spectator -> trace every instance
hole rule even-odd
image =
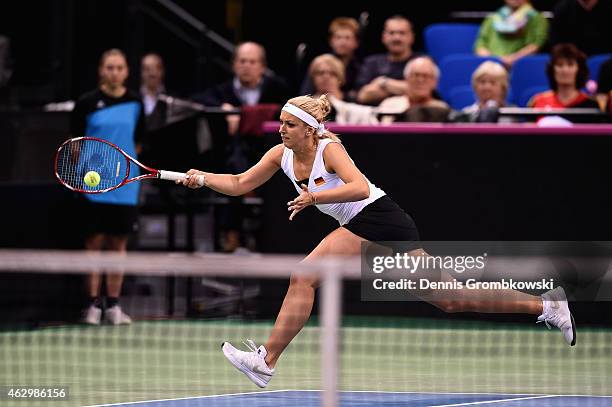
[[[344,80],[344,66],[338,58],[331,54],[324,54],[315,58],[311,63],[309,69],[310,78],[315,87],[313,97],[317,98],[325,94],[330,102],[331,106],[331,110],[327,117],[328,121],[336,121],[342,124],[377,124],[378,122],[374,107],[343,101],[345,95],[342,90],[341,86]]]
[[[188,155],[183,152],[185,148],[192,148],[194,144],[187,144],[190,138],[180,136],[189,134],[192,129],[182,125],[172,125],[182,120],[193,115],[193,110],[188,108],[188,105],[179,103],[165,87],[165,65],[161,55],[154,53],[147,53],[140,60],[140,94],[143,104],[145,119],[146,135],[140,144],[139,155],[143,162],[149,163],[157,167],[181,167],[192,161],[196,160],[193,155]],[[151,197],[158,197],[165,194],[171,185],[164,183],[142,183],[141,188],[141,195],[140,202],[145,203]],[[198,131],[203,128],[198,119]],[[172,143],[167,142],[172,138]],[[206,119],[200,119],[205,123]]]
[[[562,44],[558,44],[551,50],[551,58],[547,66],[546,72],[551,86],[551,90],[539,93],[533,96],[527,106],[537,108],[599,108],[598,103],[581,90],[585,85],[588,78],[588,67],[586,63],[586,55],[572,44],[566,43]],[[574,121],[581,121],[578,117],[571,120]]]
[[[401,121],[445,121],[450,111],[449,107],[445,102],[434,97],[434,93],[440,76],[440,72],[434,61],[430,57],[422,56],[413,59],[406,64],[404,71],[404,78],[407,83],[405,95],[400,96],[396,96],[385,99],[379,106],[380,112],[395,112],[399,111],[403,112],[402,117],[397,119]]]
[[[462,109],[462,113],[467,115],[470,121],[480,122],[485,121],[484,116],[489,113],[489,109],[494,109],[505,106],[509,87],[508,71],[499,63],[492,61],[485,61],[472,73],[472,86],[477,99],[475,103]]]
[[[485,19],[481,26],[475,45],[476,54],[482,56],[499,56],[508,69],[519,59],[529,55],[537,53],[546,42],[548,29],[548,23],[544,16],[533,8],[528,0],[505,0],[506,5],[502,7]]]
[[[573,43],[579,49],[589,55],[604,53],[609,53],[612,49],[610,42],[612,35],[612,25],[610,21],[612,14],[612,3],[608,0],[560,0],[553,9],[554,17],[551,23],[551,36],[550,41],[552,46],[561,43]]]
[[[143,108],[139,95],[127,89],[124,84],[128,76],[128,67],[124,53],[116,48],[103,53],[98,67],[99,87],[81,96],[76,103],[71,118],[71,132],[74,137],[87,136],[102,138],[115,144],[132,156],[136,155],[136,142],[141,140],[144,130]],[[84,205],[84,214],[95,214],[95,216],[87,216],[86,229],[85,249],[92,251],[111,250],[121,252],[126,252],[129,234],[136,229],[139,182],[133,182],[116,190],[101,194],[86,194],[86,201]],[[130,317],[123,312],[118,302],[123,282],[123,275],[119,273],[106,274],[106,288],[107,300],[104,315],[105,319],[114,325],[131,323]],[[88,275],[87,282],[90,303],[85,315],[84,322],[88,324],[97,325],[101,323],[102,309],[101,293],[102,277],[98,272]],[[138,171],[134,165],[131,171]]]
[[[359,24],[354,18],[346,17],[337,17],[329,24],[329,46],[333,55],[337,57],[343,64],[344,76],[345,80],[341,87],[345,100],[353,101],[356,100],[356,81],[361,63],[355,52],[359,46]],[[315,88],[312,81],[310,73],[308,73],[305,78],[301,86],[301,94],[311,94],[315,92]]]
[[[140,92],[144,106],[145,120],[147,131],[155,130],[165,126],[167,119],[168,107],[166,103],[158,99],[158,95],[167,93],[164,83],[165,70],[163,61],[160,55],[153,53],[148,53],[141,60],[141,85]]]
[[[194,97],[196,101],[208,106],[219,106],[229,110],[243,105],[250,106],[269,103],[280,104],[288,98],[288,90],[284,81],[278,77],[266,74],[267,64],[266,52],[263,46],[254,42],[246,42],[237,46],[234,53],[232,66],[234,75],[232,79],[219,85],[215,86],[201,94]],[[228,131],[231,136],[237,134],[239,127],[239,115],[228,115]]]
[[[399,14],[386,19],[382,36],[382,43],[387,49],[387,53],[372,55],[366,58],[360,70],[356,83],[358,89],[357,102],[364,104],[377,105],[386,98],[393,96],[405,95],[407,84],[403,76],[404,67],[408,61],[417,56],[412,49],[414,38],[411,21]]]
[[[612,58],[610,58],[601,65],[598,77],[597,84],[597,93],[596,98],[602,110],[605,110],[606,102],[612,90]]]
[[[272,74],[266,73],[267,67],[266,52],[263,46],[254,42],[246,42],[237,46],[234,52],[232,67],[233,71],[233,78],[211,88],[200,94],[194,96],[194,100],[207,106],[220,107],[226,110],[231,110],[237,107],[252,107],[252,109],[242,109],[243,116],[247,116],[242,124],[240,114],[228,114],[225,118],[225,124],[223,129],[215,129],[215,124],[210,120],[214,133],[222,132],[231,136],[237,136],[242,125],[250,129],[254,128],[267,117],[271,120],[276,114],[281,105],[288,97],[288,90],[284,80]],[[238,140],[234,137],[229,146],[228,159],[224,165],[231,168],[222,168],[223,171],[235,171],[239,172],[248,168],[249,164],[246,155],[250,153],[251,146],[246,145],[248,141]],[[251,157],[257,157],[258,153],[254,152]],[[217,143],[223,145],[225,141]],[[273,107],[278,104],[278,109]],[[258,111],[260,106],[263,111]]]
[[[331,54],[324,54],[315,58],[311,63],[309,67],[309,77],[314,86],[313,98],[317,98],[324,94],[331,96],[337,99],[344,100],[344,94],[341,88],[345,81],[345,75],[344,66],[341,60]]]
[[[239,136],[241,127],[255,128],[259,126],[264,119],[276,117],[281,104],[288,98],[288,90],[284,80],[266,73],[267,65],[266,52],[263,46],[254,42],[246,42],[237,46],[234,53],[232,66],[234,75],[232,79],[209,89],[202,94],[194,97],[196,101],[208,106],[219,106],[224,109],[230,110],[236,107],[242,107],[242,115],[232,114],[226,116],[227,132],[230,136]],[[224,154],[226,160],[222,165],[222,172],[241,172],[247,169],[260,154],[263,142],[261,138],[250,137],[246,138],[234,137],[221,152],[216,146],[217,153]],[[244,208],[239,197],[231,200],[230,206],[219,211],[220,218],[218,222],[222,236],[220,244],[224,252],[233,252],[239,247],[244,245],[245,239],[243,231]]]

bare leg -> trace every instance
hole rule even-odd
[[[94,298],[99,296],[101,281],[101,277],[100,273],[92,273],[87,276],[86,284],[87,286],[87,292],[90,297]],[[86,238],[85,245],[85,249],[91,251],[101,251],[103,248],[105,239],[105,235],[101,234],[94,234]]]
[[[422,293],[421,299],[447,312],[513,313],[542,314],[542,301],[540,297],[512,290],[503,290],[495,291],[458,289],[450,296],[438,290],[434,290]],[[317,279],[300,278],[292,276],[289,288],[274,326],[265,347],[267,351],[266,362],[270,368],[274,368],[279,357],[286,347],[301,330],[309,318],[314,300],[315,289],[318,284]],[[361,244],[364,240],[346,229],[340,227],[326,237],[307,257],[305,261],[331,254],[356,255],[360,253]],[[442,281],[452,281],[454,277],[443,271]],[[425,251],[419,249],[408,253],[412,255],[428,255]]]
[[[107,285],[107,296],[112,297],[118,298],[120,296],[122,287],[123,279],[123,273],[110,273],[106,275],[107,279],[106,283]],[[128,236],[110,236],[109,239],[109,249],[113,251],[126,252],[127,246]]]
[[[291,276],[290,285],[275,323],[265,347],[267,351],[266,362],[270,368],[274,368],[281,354],[287,346],[301,330],[309,319],[314,301],[315,291],[319,281],[315,278]],[[345,228],[340,227],[332,232],[306,257],[305,261],[329,255],[356,255],[360,253],[362,239]]]
[[[452,313],[457,312],[504,313],[517,313],[538,315],[542,313],[543,309],[542,299],[540,297],[509,289],[501,290],[479,290],[462,288],[464,289],[454,290],[452,294],[445,293],[444,290],[433,290],[418,296],[423,300],[430,303],[446,312]],[[409,252],[409,255],[416,256],[416,255],[429,256],[424,250],[420,249]],[[444,271],[442,273],[442,281],[452,281],[455,279],[451,275]]]

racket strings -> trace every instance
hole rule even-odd
[[[88,139],[75,140],[65,145],[58,153],[57,169],[57,173],[60,179],[70,187],[74,189],[88,192],[103,191],[117,186],[122,183],[127,176],[128,167],[129,163],[123,154],[112,146],[101,141]],[[84,180],[85,176],[90,171],[96,171],[100,176],[100,180],[99,184],[92,186],[87,185]]]

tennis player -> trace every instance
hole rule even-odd
[[[193,189],[200,187],[194,175],[204,175],[204,185],[218,192],[229,195],[242,195],[265,183],[281,168],[298,192],[298,196],[288,203],[290,221],[302,210],[311,205],[338,220],[340,226],[325,237],[304,261],[331,255],[359,255],[363,241],[403,241],[415,248],[407,254],[427,256],[419,243],[419,234],[411,217],[407,214],[379,188],[372,184],[357,168],[336,136],[324,127],[323,122],[332,107],[325,94],[316,99],[309,96],[300,96],[289,100],[282,109],[280,116],[280,132],[282,143],[271,148],[256,165],[239,175],[208,173],[192,169],[182,183]],[[318,278],[293,275],[279,314],[267,342],[259,347],[251,340],[247,340],[248,351],[239,350],[226,341],[222,346],[223,353],[229,361],[259,387],[264,388],[275,373],[275,366],[282,352],[303,327],[311,314]],[[447,312],[486,312],[525,313],[539,315],[538,321],[560,328],[567,342],[574,346],[576,339],[575,327],[563,288],[558,287],[538,297],[512,290],[501,290],[494,293],[496,301],[482,301],[481,293],[464,289],[451,299],[433,294],[423,295],[423,299]],[[444,279],[453,279],[449,274]]]

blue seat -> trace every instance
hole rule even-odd
[[[612,57],[612,54],[600,54],[594,55],[588,58],[587,63],[589,70],[590,75],[589,76],[590,79],[597,81],[600,68],[603,62],[607,60]]]
[[[425,49],[428,55],[432,57],[436,63],[440,64],[444,57],[453,54],[470,53],[474,52],[473,48],[480,26],[477,24],[455,23],[438,23],[427,26],[424,31],[424,37]]]
[[[472,54],[458,54],[445,57],[440,65],[440,79],[438,85],[438,89],[442,97],[447,101],[450,97],[450,93],[453,88],[461,86],[470,86],[473,72],[477,69],[479,65],[488,60],[500,61],[493,57],[483,57]]]
[[[546,66],[550,58],[548,54],[537,54],[522,58],[515,62],[512,68],[510,79],[510,87],[515,99],[510,101],[520,106],[525,106],[526,101],[524,99],[526,91],[532,88],[547,89],[550,87],[546,71]]]
[[[475,103],[476,99],[472,86],[458,86],[451,89],[449,96],[447,100],[448,104],[455,110],[460,110]]]

